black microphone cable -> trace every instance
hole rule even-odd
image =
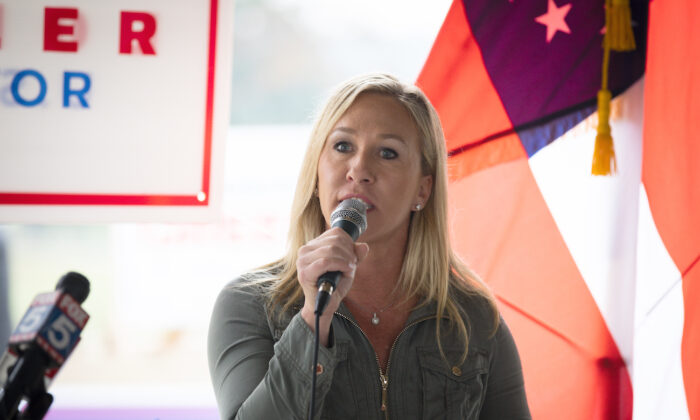
[[[315,334],[314,353],[311,396],[308,419],[313,420],[315,412],[316,386],[316,382],[318,373],[318,356],[320,344],[320,319],[340,278],[342,273],[338,271],[324,273],[319,278],[317,284],[319,288],[316,300],[316,307],[314,312],[315,318]],[[368,205],[358,198],[349,198],[341,202],[331,215],[331,227],[340,227],[351,236],[354,242],[366,229],[367,225],[366,212]]]
[[[317,367],[318,365],[318,357],[320,342],[320,337],[319,328],[321,313],[315,312],[315,342],[314,347],[313,370],[312,383],[311,396],[308,420],[313,420],[315,411],[316,384],[318,371]]]

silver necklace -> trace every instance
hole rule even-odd
[[[380,323],[380,319],[377,314],[377,312],[373,312],[373,317],[372,315],[371,321],[373,325],[377,325]],[[380,313],[385,309],[383,309],[378,312]]]
[[[380,322],[379,314],[380,314],[386,310],[393,306],[393,302],[390,303],[386,306],[380,309],[374,310],[368,310],[368,308],[357,303],[358,302],[353,302],[355,305],[368,312],[372,312],[372,316],[371,320],[370,320],[373,325],[377,326]]]

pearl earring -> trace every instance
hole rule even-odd
[[[419,202],[417,205],[416,203],[415,209],[416,211],[420,211],[422,208],[422,206]]]

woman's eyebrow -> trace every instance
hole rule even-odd
[[[390,133],[380,133],[378,136],[382,139],[393,139],[405,144],[407,143],[405,139],[400,135],[395,133],[388,132]],[[341,127],[343,126],[334,128],[330,133],[329,136],[337,132],[339,132],[354,135],[358,132],[354,129],[349,127]]]
[[[357,131],[353,129],[348,127],[335,127],[331,132],[331,134],[338,131],[343,132],[349,134],[355,134],[356,132]]]
[[[407,142],[406,141],[401,135],[393,133],[382,133],[378,136],[383,139],[394,139],[399,141],[405,144]]]

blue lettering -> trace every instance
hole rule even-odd
[[[85,95],[89,90],[91,86],[90,78],[87,74],[78,72],[64,72],[63,107],[66,108],[70,106],[70,96],[76,96],[83,108],[89,108]],[[82,89],[71,89],[71,80],[75,78],[83,79]]]
[[[34,70],[24,70],[17,73],[13,78],[11,85],[11,92],[14,99],[17,103],[23,106],[30,107],[34,106],[42,102],[45,97],[47,89],[46,82],[43,76],[38,72]],[[26,76],[33,76],[38,81],[40,89],[39,90],[39,94],[32,100],[27,100],[21,97],[19,91],[19,86],[21,82]]]

